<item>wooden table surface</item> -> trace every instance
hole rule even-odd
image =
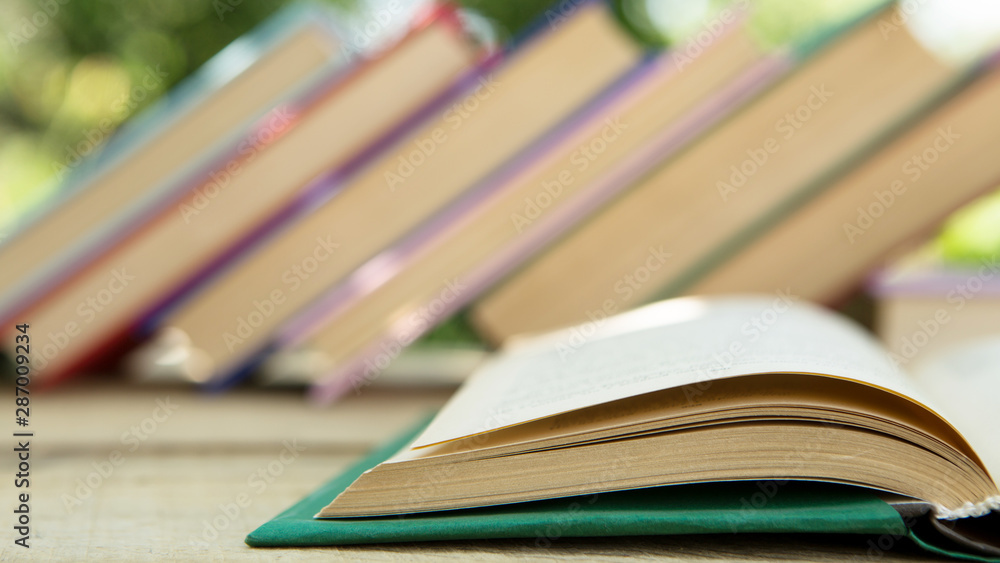
[[[11,512],[18,491],[12,483],[17,461],[11,445],[0,463],[3,473],[4,540],[0,560],[105,561],[240,561],[357,560],[598,560],[651,559],[684,560],[814,561],[869,560],[867,538],[845,536],[739,535],[573,539],[556,539],[547,547],[537,547],[534,539],[445,542],[310,549],[253,549],[242,543],[246,534],[316,488],[377,445],[404,431],[448,399],[448,391],[372,390],[329,407],[311,406],[297,392],[251,389],[209,397],[184,387],[155,388],[93,382],[31,395],[31,530],[29,551],[15,544]],[[884,560],[932,560],[904,542],[880,558]],[[280,462],[286,440],[301,452],[287,464]],[[250,499],[247,507],[233,510],[237,498]],[[275,476],[267,483],[257,472]]]

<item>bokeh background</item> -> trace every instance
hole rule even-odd
[[[75,157],[73,150],[106,119],[116,128],[135,116],[232,41],[287,4],[289,0],[179,0],[170,2],[97,0],[3,0],[0,9],[0,242],[47,200],[57,196],[64,163]],[[765,42],[778,45],[806,34],[825,23],[845,19],[877,3],[873,0],[759,0],[751,27]],[[707,13],[727,3],[716,0],[616,0],[617,11],[636,36],[648,43],[670,44],[696,29]],[[957,214],[943,228],[936,242],[946,259],[971,262],[1000,250],[1000,194],[984,198]],[[944,56],[959,56],[996,32],[998,17],[984,18],[981,14],[1000,11],[1000,3],[970,0],[955,1],[923,0],[921,12],[939,33],[951,30],[948,40],[935,48]],[[459,0],[460,4],[481,17],[485,28],[499,41],[516,34],[551,3],[544,0]],[[375,9],[389,0],[325,0],[350,18]],[[152,66],[166,72],[166,78],[139,96],[129,95]],[[421,0],[397,0],[414,10],[427,3]],[[962,37],[968,44],[956,43],[955,36]]]

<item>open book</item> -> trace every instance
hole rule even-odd
[[[665,301],[614,317],[592,314],[590,323],[543,336],[513,342],[506,351],[479,369],[411,444],[362,475],[317,515],[321,517],[372,516],[467,508],[683,483],[771,479],[833,482],[874,488],[901,506],[926,511],[938,521],[974,520],[1000,508],[1000,493],[986,466],[996,462],[996,451],[983,458],[899,369],[896,361],[858,326],[783,292],[774,297],[685,298]],[[982,537],[979,524],[972,543],[987,546],[997,538]]]

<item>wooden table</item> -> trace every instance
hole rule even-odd
[[[242,542],[246,534],[317,487],[377,445],[408,428],[446,400],[448,391],[372,390],[326,408],[309,405],[298,392],[251,389],[210,397],[182,387],[155,388],[93,382],[31,395],[31,522],[30,551],[15,545],[11,511],[17,494],[13,481],[17,461],[11,444],[2,457],[4,537],[0,560],[107,561],[178,560],[182,561],[361,560],[600,560],[639,559],[699,560],[710,559],[773,561],[868,559],[866,538],[834,536],[718,535],[711,536],[557,539],[548,547],[536,547],[534,539],[449,542],[313,549],[251,549]],[[904,542],[884,556],[884,560],[931,560]],[[291,446],[298,457],[280,453]]]

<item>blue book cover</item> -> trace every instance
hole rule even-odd
[[[189,119],[268,56],[306,33],[311,33],[327,43],[322,63],[305,71],[305,82],[309,83],[340,73],[347,64],[347,52],[342,48],[344,31],[338,29],[334,15],[322,6],[306,3],[291,5],[225,48],[154,104],[126,123],[92,154],[64,168],[52,201],[21,221],[22,227],[0,247],[0,257],[7,257],[8,251],[22,256],[26,250],[37,256],[33,263],[25,263],[18,279],[0,279],[0,318],[6,318],[39,298],[128,234],[190,185],[191,178],[196,177],[221,155],[246,128],[301,88],[302,84],[278,85],[276,97],[272,96],[240,118],[244,123],[237,130],[227,131],[209,142],[211,148],[149,184],[133,186],[125,201],[116,196],[117,207],[107,207],[98,218],[80,219],[79,224],[69,223],[77,232],[72,240],[53,236],[51,230],[60,228],[66,216],[73,217],[77,206],[122,166]],[[163,80],[162,70],[150,66],[146,73],[154,80]],[[57,247],[50,241],[54,238],[62,240]]]

